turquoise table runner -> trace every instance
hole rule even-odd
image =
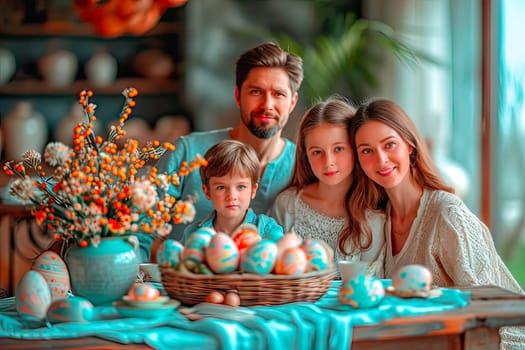
[[[439,312],[466,306],[470,301],[470,292],[444,288],[442,296],[429,299],[403,299],[388,295],[378,307],[367,309],[356,309],[339,303],[338,296],[341,281],[333,281],[330,288],[322,298],[314,303],[295,303],[271,306],[259,306],[247,308],[254,314],[239,321],[213,318],[209,317],[198,321],[190,321],[176,311],[168,315],[156,318],[122,318],[112,306],[97,307],[98,319],[87,323],[59,323],[48,327],[44,326],[34,327],[23,321],[13,308],[0,303],[0,337],[8,337],[24,339],[53,339],[94,336],[121,343],[144,343],[156,349],[188,348],[213,349],[349,349],[351,344],[352,326],[374,324],[393,318]],[[388,285],[391,281],[385,280],[384,285]]]

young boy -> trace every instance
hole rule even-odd
[[[224,140],[215,145],[207,151],[204,157],[208,162],[208,166],[200,168],[200,174],[202,182],[202,187],[207,199],[211,200],[214,210],[202,221],[193,223],[184,230],[182,241],[183,245],[191,233],[202,227],[212,228],[217,232],[221,232],[230,235],[242,224],[252,224],[257,227],[261,237],[277,241],[283,234],[283,228],[272,218],[263,214],[256,214],[250,207],[251,200],[256,196],[261,170],[260,162],[256,153],[252,146],[235,140]]]

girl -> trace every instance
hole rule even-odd
[[[351,194],[350,211],[354,218],[369,210],[378,210],[386,214],[384,230],[386,239],[385,264],[384,271],[387,279],[398,269],[406,264],[420,264],[429,268],[432,273],[434,284],[441,287],[480,285],[496,285],[520,293],[524,293],[497,253],[489,230],[466,206],[441,179],[428,151],[414,124],[401,107],[389,100],[379,99],[361,105],[352,120],[350,137],[358,159],[355,172],[356,189]],[[516,338],[514,345],[519,345],[524,340],[522,335]],[[507,333],[506,342],[511,339]]]
[[[348,134],[348,125],[355,111],[349,104],[340,98],[332,97],[325,101],[315,104],[306,112],[301,121],[296,144],[296,159],[291,180],[287,187],[277,196],[270,213],[283,227],[285,232],[295,231],[303,238],[313,238],[325,241],[335,252],[335,261],[347,258],[351,260],[361,260],[375,262],[382,257],[383,238],[381,217],[369,218],[374,226],[371,230],[365,222],[361,235],[354,234],[361,232],[356,223],[349,215],[347,203],[353,182],[354,157]],[[382,262],[374,265],[371,270],[382,278]]]

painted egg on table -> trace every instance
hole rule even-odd
[[[53,301],[65,298],[67,297],[69,291],[71,290],[69,273],[66,265],[60,256],[56,253],[52,251],[45,251],[34,260],[31,269],[39,273],[43,276],[50,288],[51,296]]]
[[[301,245],[301,249],[305,252],[308,263],[307,271],[318,271],[326,269],[329,264],[329,257],[327,252],[325,248],[321,242],[315,239],[308,238],[303,241]]]
[[[407,292],[428,291],[431,289],[432,281],[432,275],[429,269],[422,265],[414,264],[406,265],[402,267],[395,272],[392,277],[392,285],[396,291]]]
[[[179,241],[172,239],[167,239],[160,244],[157,250],[156,257],[157,262],[160,267],[169,267],[173,268],[178,264],[181,258],[184,247]]]
[[[276,274],[296,275],[304,273],[306,269],[308,264],[307,257],[303,249],[299,247],[295,247],[288,249],[278,256],[274,270]]]
[[[23,275],[16,288],[15,295],[15,307],[20,316],[27,318],[39,320],[45,318],[47,309],[51,303],[51,294],[50,289],[44,277],[40,273],[33,270],[29,270]]]
[[[232,238],[236,245],[241,255],[248,247],[262,239],[262,238],[259,234],[256,226],[249,224],[245,224],[240,226],[238,230],[237,230],[232,234]]]
[[[267,239],[263,239],[247,248],[241,258],[241,270],[245,272],[261,274],[266,274],[271,272],[274,268],[277,257],[277,246],[274,241]]]
[[[231,237],[223,233],[217,233],[212,238],[205,252],[206,261],[211,270],[216,273],[229,273],[234,271],[238,268],[239,262],[239,251]]]
[[[92,320],[94,315],[94,305],[88,300],[82,297],[74,296],[70,296],[70,297],[54,301],[49,307],[47,311],[47,318],[51,323],[68,322],[86,322]]]
[[[339,291],[339,301],[344,304],[350,305],[354,308],[368,308],[376,306],[381,303],[385,296],[385,290],[380,280],[373,278],[368,278],[364,276],[361,276],[357,278],[352,278],[344,281]]]
[[[183,260],[187,267],[191,269],[205,261],[205,251],[211,239],[215,234],[214,230],[210,228],[199,228],[190,235],[184,246],[184,251],[183,249],[182,256]]]
[[[159,299],[160,293],[158,289],[146,283],[134,283],[131,287],[128,292],[128,296],[131,300],[136,301],[153,301]]]

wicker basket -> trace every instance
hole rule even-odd
[[[266,305],[273,305],[304,301],[312,302],[318,300],[328,289],[336,274],[336,269],[334,268],[297,275],[262,275],[246,273],[207,275],[195,274],[161,267],[162,281],[163,286],[169,296],[180,301],[185,304],[192,305],[204,302],[210,291],[215,290],[235,290],[239,293],[241,306]]]

